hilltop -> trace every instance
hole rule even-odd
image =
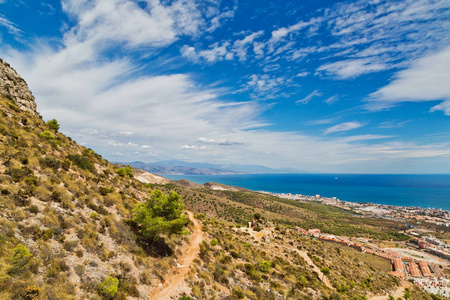
[[[199,186],[186,181],[175,182],[125,166],[114,166],[93,150],[82,146],[60,132],[57,120],[45,121],[39,116],[34,99],[25,82],[8,64],[1,62],[0,67],[0,230],[0,299],[178,299],[184,295],[198,299],[363,299],[405,291],[400,280],[390,275],[391,266],[389,261],[347,247],[311,238],[296,231],[294,227],[317,228],[329,234],[355,236],[382,241],[406,238],[397,231],[404,229],[401,223],[359,217],[348,212],[316,203],[300,203],[214,183]],[[172,212],[182,211],[172,190],[179,194],[187,210],[175,234],[161,234],[150,243],[142,233],[142,224],[135,221],[140,204],[151,204],[155,195],[172,199],[164,205],[176,204]],[[430,295],[415,287],[411,290],[412,299],[432,299]],[[162,225],[158,216],[150,216],[147,221]],[[166,208],[153,208],[155,213]],[[244,228],[251,221],[252,228]]]

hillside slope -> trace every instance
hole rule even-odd
[[[130,169],[114,166],[90,149],[81,146],[59,132],[57,121],[44,122],[36,111],[36,105],[26,84],[8,64],[0,62],[0,211],[0,299],[159,299],[177,299],[184,294],[197,299],[359,299],[376,295],[383,295],[398,288],[399,281],[388,274],[390,264],[354,250],[311,239],[292,230],[292,225],[322,226],[325,231],[337,232],[351,228],[354,234],[363,234],[380,238],[396,236],[384,233],[385,229],[395,230],[399,224],[378,224],[372,219],[368,224],[346,212],[332,210],[316,205],[301,205],[239,189],[231,190],[217,184],[205,185],[211,189],[184,182],[166,182],[163,178],[137,174],[141,182],[132,176]],[[201,225],[191,221],[183,235],[174,235],[152,244],[145,243],[130,222],[135,206],[146,199],[153,188],[167,192],[174,190],[181,194],[187,208],[194,212]],[[247,229],[239,227],[255,217],[255,213],[264,216],[257,223],[261,228]],[[419,290],[413,292],[413,299],[431,299],[429,295]],[[191,268],[177,270],[186,261]],[[161,184],[143,183],[152,179]],[[175,289],[166,291],[166,285]],[[199,235],[199,225],[204,232]]]
[[[35,110],[36,105],[26,84],[8,64],[0,62],[0,71],[0,191],[0,299],[100,299],[99,286],[109,277],[118,279],[118,292],[114,294],[116,299],[146,299],[153,286],[160,284],[164,276],[175,263],[174,259],[181,254],[176,252],[189,239],[189,235],[166,240],[168,244],[156,249],[145,249],[145,244],[139,243],[136,235],[127,224],[135,205],[147,198],[151,190],[139,181],[125,174],[119,175],[116,168],[92,150],[81,146],[57,131],[57,123],[45,123]],[[164,257],[168,249],[176,251],[172,256]]]

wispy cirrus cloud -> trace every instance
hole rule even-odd
[[[0,27],[4,27],[7,29],[9,33],[13,35],[15,39],[20,40],[20,38],[22,34],[22,30],[14,23],[7,19],[2,15],[0,13]]]
[[[399,121],[397,120],[389,120],[391,121],[387,121],[380,123],[378,127],[380,128],[384,128],[388,129],[393,128],[399,128],[404,126],[412,120]]]
[[[308,21],[301,21],[295,24],[291,25],[287,27],[283,27],[272,31],[271,36],[267,43],[268,51],[271,52],[275,51],[275,45],[277,44],[291,34],[296,33],[301,30],[312,26],[316,24],[321,22],[323,20],[320,16],[319,18],[313,18]]]
[[[333,126],[326,129],[324,132],[325,135],[333,133],[342,132],[343,132],[356,129],[364,126],[365,124],[362,123],[357,121],[352,121],[354,122],[346,122],[339,124]]]
[[[331,105],[339,101],[340,99],[338,95],[334,95],[330,97],[325,100],[324,102],[328,104],[329,105]]]
[[[299,100],[295,101],[295,103],[306,104],[310,102],[312,98],[318,96],[322,96],[322,93],[317,90],[315,90],[312,92],[304,98]]]

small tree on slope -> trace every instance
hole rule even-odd
[[[151,192],[150,197],[145,203],[138,204],[133,211],[134,215],[132,221],[139,229],[140,234],[151,243],[159,239],[161,235],[170,235],[176,233],[181,233],[188,220],[182,213],[184,206],[180,196],[175,192],[171,191],[168,195],[163,194],[163,192],[159,190],[155,190]]]

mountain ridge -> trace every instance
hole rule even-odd
[[[166,160],[152,163],[148,163],[137,161],[121,164],[127,164],[133,167],[161,175],[214,175],[237,174],[252,174],[275,173],[301,173],[301,171],[289,168],[279,169],[273,169],[268,167],[256,165],[237,165],[239,164],[224,165],[207,163],[193,162],[188,162],[177,160]]]

